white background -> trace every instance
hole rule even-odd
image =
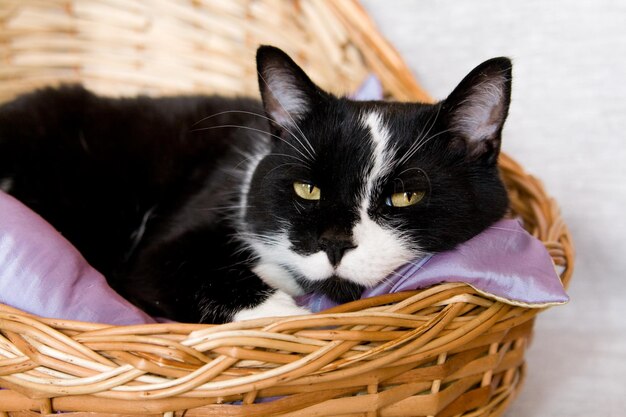
[[[584,416],[621,417],[626,415],[626,1],[595,0],[550,1],[452,0],[364,0],[364,5],[383,33],[399,51],[423,86],[436,98],[444,98],[466,73],[485,59],[506,54],[514,60],[513,98],[509,118],[504,132],[503,149],[524,165],[526,169],[543,180],[548,190],[561,204],[563,215],[573,235],[577,251],[575,272],[570,289],[571,304],[549,310],[538,317],[534,341],[528,354],[528,376],[522,392],[506,415],[510,417]]]

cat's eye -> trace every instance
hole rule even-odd
[[[418,191],[416,192],[408,192],[394,193],[387,197],[386,202],[387,206],[400,207],[404,207],[411,206],[416,204],[424,198],[425,192],[423,191]]]
[[[293,184],[294,192],[300,197],[306,200],[319,200],[321,192],[318,187],[310,183],[295,181]]]

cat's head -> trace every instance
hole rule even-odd
[[[340,302],[356,298],[364,287],[374,286],[400,266],[426,253],[450,249],[474,236],[502,217],[508,206],[507,194],[499,176],[497,165],[503,125],[508,112],[511,86],[511,62],[506,58],[497,58],[484,62],[467,75],[446,99],[436,104],[385,102],[380,101],[360,102],[334,96],[322,90],[281,50],[265,46],[258,49],[257,60],[260,89],[266,114],[271,120],[271,150],[254,165],[247,191],[247,208],[244,215],[245,239],[259,257],[255,272],[270,284],[292,293],[317,290]]]

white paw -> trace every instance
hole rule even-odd
[[[293,298],[283,291],[278,290],[262,303],[252,308],[242,310],[235,314],[232,321],[239,321],[268,317],[293,316],[310,314],[310,311],[302,307],[297,306]]]

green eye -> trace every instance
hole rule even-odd
[[[318,187],[312,184],[298,181],[295,181],[293,184],[294,192],[300,197],[306,200],[319,200],[321,191]]]
[[[425,192],[423,191],[419,191],[417,192],[409,192],[395,193],[389,196],[386,201],[387,205],[395,207],[404,207],[411,206],[416,204],[424,198]]]

